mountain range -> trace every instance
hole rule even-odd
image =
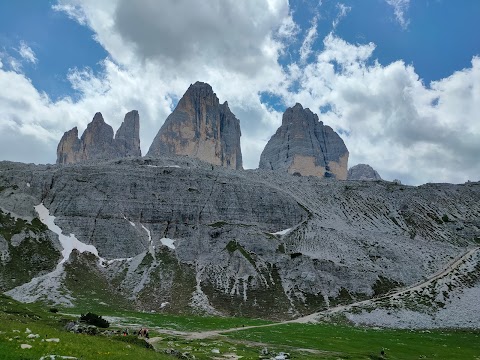
[[[430,184],[414,187],[381,180],[379,174],[365,165],[347,171],[348,151],[340,137],[309,110],[298,104],[286,110],[280,127],[267,144],[261,158],[259,170],[242,170],[239,122],[226,103],[220,104],[209,84],[197,83],[190,87],[159,131],[146,157],[140,157],[138,111],[129,112],[114,137],[112,128],[97,113],[79,140],[76,128],[66,133],[60,142],[55,166],[0,162],[0,290],[23,302],[39,301],[66,306],[95,303],[153,311],[184,312],[286,319],[328,311],[341,304],[348,320],[371,324],[386,324],[390,318],[396,326],[405,326],[411,317],[426,318],[431,326],[475,326],[478,303],[470,300],[480,293],[480,182],[461,184]],[[456,319],[456,323],[444,321],[446,312]],[[366,305],[360,309],[346,306],[353,303]],[[457,310],[462,303],[463,316]]]

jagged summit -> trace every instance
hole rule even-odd
[[[139,133],[139,118],[138,111],[134,110],[125,115],[125,119],[120,127],[114,137],[113,128],[105,122],[101,113],[97,112],[92,121],[88,124],[86,129],[79,140],[78,135],[78,131],[77,127],[65,132],[57,147],[57,164],[66,164],[82,162],[90,160],[107,160],[122,157],[137,156],[141,156]]]
[[[197,82],[191,85],[180,100],[175,109],[168,117],[157,134],[147,154],[152,157],[167,155],[186,155],[197,158],[210,163],[234,169],[242,169],[242,157],[240,145],[240,138],[241,134],[239,121],[229,108],[227,102],[221,104],[209,83]]]
[[[121,157],[141,156],[140,142],[139,133],[140,129],[139,120],[139,114],[137,110],[132,110],[126,114],[124,120],[115,135],[115,140],[117,149]]]
[[[332,177],[343,180],[347,178],[348,151],[343,141],[331,127],[323,125],[318,116],[308,109],[303,107],[300,103],[296,103],[293,107],[287,108],[283,115],[282,124],[266,145],[261,155],[259,169],[284,170],[290,173],[298,173],[302,175],[312,175],[322,177]]]
[[[366,164],[357,164],[349,169],[348,172],[347,180],[367,180],[365,181],[371,180],[369,181],[378,180],[382,180],[382,179],[378,172],[371,167],[370,165]]]

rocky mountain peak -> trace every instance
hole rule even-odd
[[[140,142],[139,133],[140,128],[139,119],[139,114],[137,110],[132,110],[126,114],[123,122],[117,131],[115,135],[115,141],[118,152],[120,157],[141,156]]]
[[[57,147],[57,164],[63,164],[76,163],[91,160],[104,160],[130,156],[141,156],[139,133],[139,119],[138,112],[135,110],[126,114],[124,121],[118,130],[114,138],[113,128],[105,122],[101,113],[97,112],[92,121],[88,124],[86,129],[79,140],[78,135],[78,131],[77,127],[65,132]]]
[[[94,117],[91,123],[92,124],[101,123],[105,123],[105,122],[101,113],[102,112],[99,112],[95,113]]]
[[[331,127],[323,125],[316,114],[309,109],[304,107],[297,102],[293,107],[286,109],[283,115],[282,124],[269,141],[261,155],[259,169],[284,170],[292,174],[309,175],[324,177],[332,177],[343,180],[347,178],[348,151],[342,139]]]
[[[209,84],[200,82],[190,85],[173,112],[168,117],[157,134],[147,154],[153,157],[167,155],[185,155],[197,158],[210,163],[234,169],[242,169],[242,157],[240,145],[240,138],[241,134],[239,121],[229,108],[227,102],[220,104],[218,98]]]
[[[366,164],[357,164],[349,169],[348,172],[347,180],[382,180],[382,179],[377,171],[373,169],[370,165]]]

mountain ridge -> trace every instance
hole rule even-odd
[[[70,294],[64,301],[77,302],[79,298],[71,279],[73,270],[77,279],[86,268],[110,285],[108,298],[126,300],[138,309],[162,311],[194,311],[232,315],[244,315],[283,319],[304,315],[339,304],[384,293],[395,287],[412,284],[439,270],[466,247],[479,242],[480,183],[469,183],[461,185],[431,184],[414,187],[385,182],[334,181],[313,177],[299,177],[273,171],[259,170],[236,171],[186,157],[122,159],[106,162],[78,164],[67,167],[52,165],[40,166],[0,162],[0,202],[4,211],[31,218],[38,216],[33,207],[42,202],[65,234],[73,233],[81,243],[95,246],[105,263],[101,265],[95,256],[73,252],[61,273],[52,276],[59,288],[49,294]],[[28,286],[1,289],[12,291],[18,299],[31,299],[36,290],[53,283],[48,276]],[[4,239],[7,244],[5,255],[13,248],[8,239]],[[161,303],[170,303],[169,308],[161,308]],[[31,273],[32,278],[42,275]]]

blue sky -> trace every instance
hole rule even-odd
[[[71,0],[49,1],[0,1],[0,106],[7,109],[0,121],[0,133],[7,137],[0,148],[0,159],[29,162],[54,162],[56,145],[63,132],[77,125],[82,132],[96,111],[101,111],[115,130],[128,110],[139,109],[142,123],[142,149],[145,154],[153,137],[189,84],[201,79],[211,84],[222,102],[226,100],[241,122],[245,166],[255,168],[265,143],[281,123],[281,112],[298,101],[318,113],[324,113],[322,120],[341,134],[350,152],[350,166],[363,161],[369,163],[387,180],[396,177],[413,184],[434,181],[460,182],[480,177],[480,165],[471,163],[476,157],[479,130],[477,108],[478,86],[469,84],[477,73],[475,58],[480,55],[480,1],[414,0],[323,1],[291,0],[245,1],[243,5],[230,1],[206,1],[196,8],[183,1],[168,0],[163,2],[114,0],[98,4],[93,0]],[[32,152],[20,147],[26,142],[32,144]],[[457,132],[462,126],[469,134],[466,138]],[[416,174],[423,163],[432,167]],[[442,154],[444,146],[451,148],[454,153]],[[395,148],[395,159],[387,153]],[[19,109],[18,103],[28,104]]]

